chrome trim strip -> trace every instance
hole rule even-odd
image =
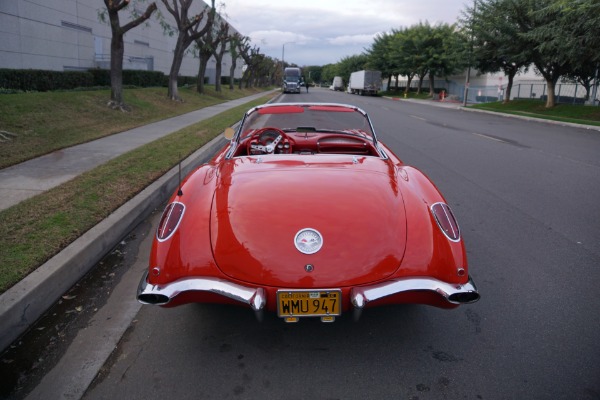
[[[139,302],[143,304],[166,305],[179,294],[191,291],[204,291],[213,293],[250,305],[253,310],[257,312],[265,308],[267,296],[264,288],[251,288],[216,278],[186,278],[164,285],[153,285],[148,282],[148,271],[145,272],[138,286],[137,293],[137,298]]]
[[[356,287],[351,290],[350,299],[356,310],[362,310],[368,302],[373,301],[404,292],[417,291],[432,291],[438,293],[448,302],[454,304],[464,304],[473,303],[479,300],[479,294],[475,285],[470,275],[468,281],[465,285],[451,284],[432,278],[407,278],[388,281],[370,286]]]
[[[353,109],[362,114],[367,120],[372,133],[372,140],[376,149],[378,142],[377,135],[369,115],[362,109],[354,105],[341,103],[321,102],[293,102],[271,103],[272,100],[267,103],[262,105],[256,106],[247,111],[241,121],[237,131],[232,140],[238,142],[241,134],[241,129],[247,117],[254,112],[263,108],[277,106],[287,106],[291,105],[306,106],[335,106],[349,108]]]

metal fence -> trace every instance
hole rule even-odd
[[[590,100],[587,99],[587,93],[584,86],[579,84],[563,83],[558,83],[555,88],[555,99],[556,103],[582,105],[587,104],[600,105],[600,90],[597,91],[596,97],[592,103],[591,96],[593,96],[593,87],[590,91]],[[506,90],[506,85],[486,86],[469,85],[467,103],[480,103],[502,101]],[[538,99],[545,102],[547,98],[547,84],[537,81],[535,82],[521,82],[513,84],[510,99]],[[465,90],[465,84],[454,81],[436,80],[434,86],[437,91],[445,88],[447,99],[463,102]],[[412,80],[410,88],[414,90],[418,87],[418,81]],[[422,88],[428,91],[429,85],[429,80],[424,80]],[[402,90],[406,87],[407,81],[398,81],[399,86]]]

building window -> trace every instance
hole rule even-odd
[[[61,25],[64,27],[90,33],[92,33],[92,28],[85,26],[73,23],[66,21],[61,21]]]

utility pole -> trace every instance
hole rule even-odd
[[[596,105],[597,93],[598,87],[599,81],[598,83],[599,71],[599,63],[597,63],[596,67],[594,83],[592,93],[591,101],[591,105]]]

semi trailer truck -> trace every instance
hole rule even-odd
[[[288,67],[284,69],[282,88],[283,93],[300,93],[301,86],[302,80],[301,69],[297,67]]]

